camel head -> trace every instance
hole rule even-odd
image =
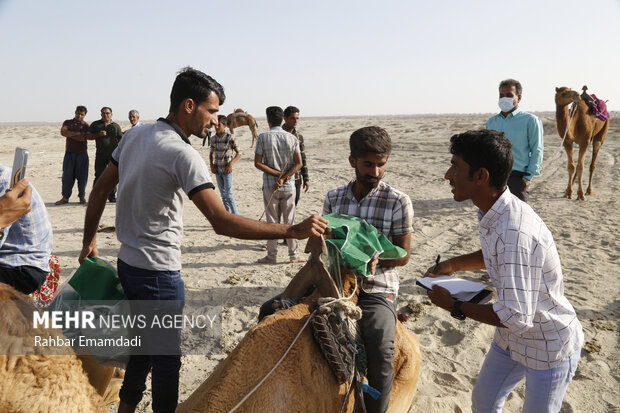
[[[570,104],[574,102],[577,103],[581,100],[580,96],[578,92],[574,91],[567,87],[556,87],[555,101],[556,105],[562,107]]]

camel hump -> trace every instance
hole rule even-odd
[[[242,109],[240,108],[236,108],[238,109],[235,109],[234,113],[244,113],[246,112]]]

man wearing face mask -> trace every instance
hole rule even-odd
[[[485,128],[503,132],[507,138],[511,141],[514,160],[513,167],[508,182],[508,186],[511,192],[525,203],[529,200],[528,184],[534,176],[540,175],[543,158],[543,128],[540,119],[534,115],[521,110],[519,106],[522,96],[522,87],[519,81],[512,79],[507,79],[500,82],[499,87],[499,105],[501,112],[488,120]]]

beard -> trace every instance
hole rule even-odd
[[[356,166],[355,171],[356,175],[356,179],[364,188],[370,190],[372,189],[377,188],[383,177],[383,174],[380,175],[376,177],[368,175],[362,175]],[[376,181],[371,181],[371,179],[376,179]]]

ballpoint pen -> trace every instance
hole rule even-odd
[[[436,271],[441,258],[440,254],[438,254],[436,260],[435,259],[435,264],[432,270],[432,273],[435,274],[435,270]]]

